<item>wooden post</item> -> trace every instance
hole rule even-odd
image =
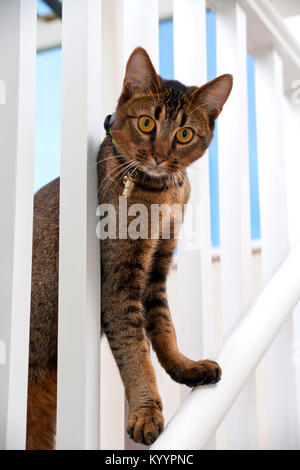
[[[192,166],[188,172],[191,184],[191,195],[186,220],[193,220],[194,224],[190,240],[184,239],[180,240],[178,248],[178,271],[179,323],[178,340],[181,351],[190,358],[197,360],[207,357],[214,358],[214,330],[212,304],[212,272],[211,249],[210,218],[209,165],[207,152],[203,157]],[[174,14],[174,57],[175,79],[187,85],[201,86],[207,82],[206,35],[206,1],[189,0],[185,2],[173,0]],[[186,387],[184,394],[188,391]],[[201,223],[197,225],[197,220]]]
[[[300,189],[299,181],[300,165],[300,161],[297,155],[297,147],[294,140],[298,138],[300,131],[300,104],[294,97],[294,88],[292,88],[291,93],[287,93],[284,99],[284,119],[285,131],[284,135],[285,147],[286,188],[287,194],[288,224],[289,222],[289,241],[292,248],[300,238],[300,222],[299,211]],[[296,406],[291,413],[292,421],[291,425],[292,433],[292,446],[295,450],[300,448],[300,302],[293,312],[293,332],[292,361],[295,372],[296,402]]]
[[[218,147],[219,169],[221,269],[223,326],[224,342],[243,317],[252,300],[252,275],[250,215],[249,166],[248,131],[247,72],[247,25],[245,13],[235,0],[216,1],[217,26],[217,63],[218,75],[225,73],[232,73],[234,80],[234,85],[232,93],[219,120]],[[227,449],[253,449],[257,446],[255,404],[255,382],[253,376],[226,417]]]
[[[98,449],[100,444],[100,311],[99,297],[100,285],[99,267],[100,263],[99,242],[96,236],[97,178],[95,163],[100,144],[99,139],[101,126],[100,117],[101,61],[101,0],[65,0],[63,4],[62,75],[62,135],[60,223],[59,325],[58,340],[58,398],[57,421],[57,449]]]
[[[283,96],[283,68],[282,59],[274,48],[262,49],[255,54],[256,64],[256,96],[258,144],[259,184],[261,208],[261,236],[263,275],[265,285],[279,266],[289,250],[289,240],[284,155]],[[290,317],[267,354],[268,405],[269,439],[271,449],[292,449],[292,436],[290,425],[292,421],[291,408],[295,406],[293,375],[291,360],[292,347],[292,321]],[[276,376],[280,370],[280,381]]]
[[[26,437],[27,388],[31,275],[34,152],[35,144],[35,97],[36,25],[36,0],[3,0],[0,4],[0,119],[1,123],[0,140],[1,157],[0,162],[0,206],[1,220],[0,245],[0,449],[24,449]]]

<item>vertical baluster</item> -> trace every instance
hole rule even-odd
[[[144,47],[147,51],[157,71],[159,68],[159,15],[158,0],[143,0],[142,2],[138,0],[123,0],[123,69],[125,70],[126,61],[134,48],[138,46]]]
[[[251,253],[249,176],[248,127],[247,84],[247,31],[246,16],[244,12],[235,0],[222,1],[217,0],[216,4],[217,22],[217,53],[218,75],[225,73],[232,73],[234,77],[234,88],[219,123],[218,149],[219,155],[220,213],[221,265],[223,325],[224,341],[238,324],[249,306],[252,296],[252,272]],[[227,449],[240,449],[255,448],[257,444],[255,410],[255,382],[253,376],[226,417]]]
[[[197,229],[201,231],[195,234],[195,239],[190,242],[180,240],[178,254],[179,308],[179,344],[184,354],[194,359],[199,359],[214,356],[214,330],[212,304],[212,270],[210,224],[209,169],[208,152],[201,159],[193,165],[189,171],[191,186],[190,206],[186,215],[187,220],[201,221]],[[175,78],[185,84],[200,86],[207,82],[206,33],[206,1],[190,0],[186,2],[174,0],[174,44]],[[210,448],[215,448],[215,439],[211,438]]]
[[[300,189],[299,181],[300,167],[300,162],[297,156],[297,146],[295,146],[295,141],[300,132],[300,105],[296,103],[292,92],[286,94],[284,102],[285,149],[286,183],[288,212],[289,236],[291,247],[295,245],[300,238],[300,222],[299,211]],[[294,311],[293,320],[294,327],[293,344],[293,352],[292,361],[295,368],[296,378],[296,394],[297,406],[291,414],[293,420],[294,416],[294,422],[292,422],[292,447],[296,449],[300,449],[300,304],[298,304]],[[295,401],[292,401],[291,405],[295,405]]]
[[[111,114],[116,108],[117,101],[121,93],[124,76],[123,37],[123,10],[124,4],[123,0],[115,0],[112,4],[111,0],[103,0],[103,19],[102,26],[103,30],[102,37],[103,44],[102,65],[102,100],[101,98],[103,116],[102,121],[107,114]],[[124,449],[127,444],[125,431],[126,427],[126,405],[124,402],[124,387],[117,367],[106,338],[103,338],[101,344],[101,449]]]
[[[102,60],[101,81],[102,85],[101,96],[101,124],[104,122],[105,116],[114,112],[121,91],[122,83],[122,43],[123,33],[122,22],[123,0],[102,0]],[[100,441],[101,449],[109,449],[124,450],[125,442],[125,435],[124,437],[125,426],[124,387],[116,364],[110,349],[107,339],[103,336],[101,342],[101,382],[100,405],[101,418],[100,429]],[[103,124],[99,130],[103,138],[105,134]]]
[[[100,336],[99,311],[99,241],[96,236],[97,179],[96,172],[90,170],[90,166],[95,162],[99,144],[100,114],[101,0],[64,0],[63,5],[63,29],[62,52],[63,67],[62,86],[62,146],[61,179],[60,230],[60,267],[59,308],[58,357],[57,449],[98,449],[100,440],[99,433],[99,340]]]
[[[26,427],[28,356],[31,277],[33,177],[35,124],[35,86],[36,80],[35,71],[36,49],[36,0],[18,0],[14,2],[5,0],[0,3],[0,119],[1,123],[0,142],[1,153],[0,166],[0,184],[1,192],[0,205],[1,221],[0,244],[0,351],[0,449],[25,449]]]
[[[256,64],[256,90],[257,112],[259,181],[261,208],[261,231],[263,278],[264,284],[268,281],[280,265],[289,248],[287,207],[285,179],[284,156],[283,111],[283,67],[281,58],[274,48],[259,51],[255,54]],[[290,449],[292,445],[290,427],[291,420],[290,409],[295,403],[291,389],[292,372],[291,368],[292,322],[290,318],[276,339],[267,354],[268,407],[269,439],[271,449]],[[277,377],[280,370],[280,379]]]
[[[195,234],[195,239],[190,242],[180,241],[178,257],[179,285],[179,302],[181,319],[180,324],[180,344],[184,353],[195,359],[199,359],[205,355],[210,355],[214,353],[212,316],[212,288],[211,284],[212,278],[210,228],[209,181],[208,152],[189,171],[192,190],[190,200],[193,216],[199,217],[201,233]],[[184,2],[174,0],[174,40],[175,78],[185,84],[201,86],[207,81],[206,46],[206,4],[204,0],[199,1],[191,0]],[[188,53],[186,48],[188,43]]]
[[[101,102],[101,108],[103,122],[107,115],[112,113],[115,109],[122,87],[124,70],[122,70],[123,65],[122,52],[122,47],[123,33],[122,22],[123,0],[102,0],[102,68],[101,75],[102,79]],[[102,126],[102,131],[104,136],[105,132]]]

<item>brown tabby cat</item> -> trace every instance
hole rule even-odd
[[[102,286],[101,290],[102,324],[123,380],[129,405],[128,433],[137,442],[151,445],[163,429],[162,403],[158,391],[147,342],[149,338],[161,364],[175,381],[190,386],[215,383],[221,379],[221,368],[213,360],[196,361],[186,358],[178,349],[166,295],[166,281],[176,243],[174,223],[168,240],[162,236],[163,225],[160,219],[159,237],[151,237],[151,204],[178,204],[182,207],[187,203],[190,191],[186,168],[204,154],[212,139],[215,122],[232,89],[232,75],[224,75],[202,87],[187,87],[176,81],[164,80],[157,75],[145,49],[137,48],[133,52],[127,64],[123,89],[114,118],[107,127],[108,134],[101,147],[99,155],[99,203],[111,203],[118,210],[120,196],[126,194],[129,208],[132,204],[143,204],[148,210],[148,239],[122,238],[116,230],[116,239],[101,240]],[[35,195],[34,216],[31,329],[27,445],[31,449],[47,449],[54,448],[56,403],[57,320],[58,288],[59,194],[59,180],[55,180]],[[134,218],[128,217],[128,225]],[[117,228],[119,220],[117,211]]]

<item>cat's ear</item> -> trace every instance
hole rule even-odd
[[[137,92],[143,92],[147,93],[152,92],[157,93],[161,89],[161,85],[160,80],[156,72],[148,54],[142,47],[137,47],[132,53],[127,63],[125,76],[123,92],[127,94],[131,95]]]
[[[196,106],[202,107],[207,113],[209,117],[211,124],[217,119],[223,108],[231,92],[233,85],[233,78],[231,74],[227,74],[219,77],[203,86],[195,91],[192,96],[192,99]]]

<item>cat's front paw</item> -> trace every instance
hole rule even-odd
[[[194,387],[200,385],[205,385],[214,384],[220,381],[222,373],[220,366],[216,362],[209,360],[205,360],[201,361],[191,361],[187,364],[177,364],[168,372],[172,379],[179,383],[184,384],[190,387]]]
[[[134,441],[148,446],[152,444],[157,438],[162,431],[164,427],[164,419],[160,410],[156,407],[141,407],[136,411],[129,413],[127,432]]]

